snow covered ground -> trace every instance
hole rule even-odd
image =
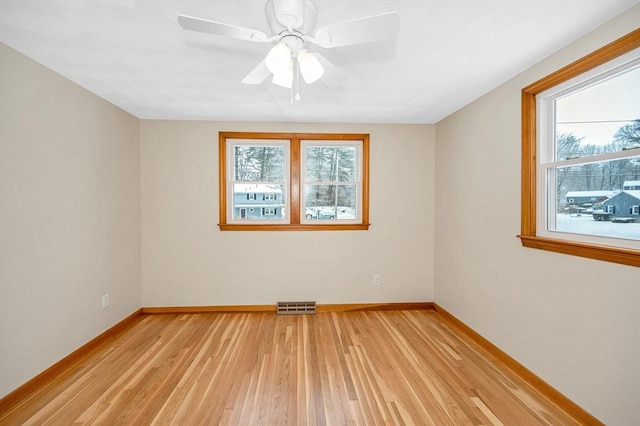
[[[309,215],[316,219],[319,213],[322,219],[330,219],[335,217],[335,213],[336,211],[335,207],[329,206],[322,207],[315,207],[306,209],[306,214]],[[337,219],[355,219],[356,217],[354,209],[349,207],[344,207],[338,206],[337,210],[338,212]]]
[[[566,214],[558,214],[556,226],[557,231],[582,234],[620,238],[640,240],[640,222],[630,223],[615,223],[608,221],[596,221],[591,214],[583,214],[579,216]]]

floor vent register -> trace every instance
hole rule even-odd
[[[312,301],[297,301],[293,302],[277,302],[277,314],[316,314],[316,302]]]

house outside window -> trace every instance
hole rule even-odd
[[[275,133],[221,132],[219,136],[220,230],[368,230],[369,135],[365,134],[297,134]]]
[[[623,190],[640,190],[640,180],[637,180],[633,181],[629,181],[624,183]]]
[[[624,217],[640,199],[640,191],[635,191],[635,183],[640,175],[640,64],[640,29],[523,89],[522,96],[523,175],[521,240],[524,246],[633,265],[640,266],[640,222],[630,217]]]

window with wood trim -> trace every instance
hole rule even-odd
[[[636,191],[629,189],[640,173],[640,141],[635,140],[640,134],[640,117],[612,116],[623,101],[638,106],[637,99],[629,95],[630,86],[618,91],[618,96],[611,96],[615,90],[613,86],[621,84],[635,85],[640,68],[640,30],[637,30],[530,85],[522,90],[522,217],[520,238],[524,246],[640,267],[640,239],[636,234],[640,229],[640,223],[633,218],[617,217],[629,211],[629,204],[635,204]],[[585,126],[603,128],[604,121],[620,127],[597,142],[589,141],[590,133]],[[605,102],[613,102],[604,108]]]
[[[233,132],[219,132],[220,230],[367,230],[369,225],[369,134],[314,134]]]

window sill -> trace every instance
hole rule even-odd
[[[517,235],[521,240],[522,246],[583,257],[633,266],[640,267],[640,252],[634,250],[605,246],[588,244],[533,236]]]
[[[368,230],[370,225],[369,222],[365,224],[344,224],[328,225],[286,224],[282,225],[254,224],[220,224],[218,225],[221,231],[338,231],[361,230]]]

